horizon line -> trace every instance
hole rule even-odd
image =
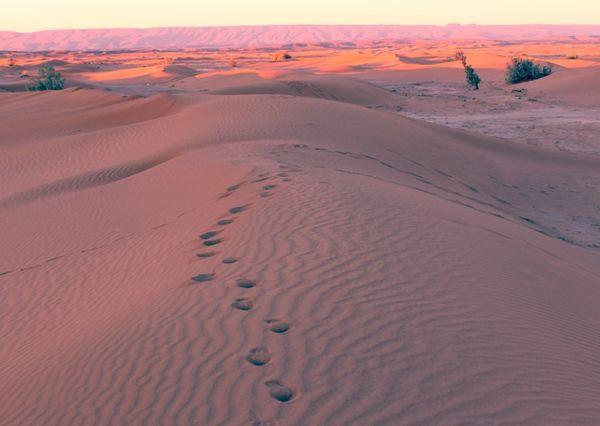
[[[77,27],[51,28],[26,31],[6,30],[0,29],[0,33],[33,34],[31,33],[58,31],[85,31],[108,30],[145,30],[168,29],[203,28],[237,28],[260,27],[365,27],[437,27],[441,28],[448,27],[529,27],[537,26],[550,27],[598,27],[600,30],[600,24],[562,23],[519,23],[511,24],[507,23],[491,24],[465,23],[459,23],[451,22],[444,24],[379,24],[375,23],[361,24],[263,24],[223,25],[172,25],[141,27],[129,26],[101,27]]]

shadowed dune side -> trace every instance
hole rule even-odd
[[[78,191],[83,190],[97,186],[104,185],[123,179],[144,171],[168,161],[176,155],[174,154],[154,158],[150,158],[145,160],[121,164],[117,166],[92,171],[82,174],[62,179],[17,193],[12,194],[7,197],[0,199],[0,208],[38,201],[44,198],[60,195],[73,191]]]
[[[196,75],[197,73],[194,69],[181,65],[160,65],[134,67],[105,71],[99,71],[83,73],[80,76],[87,81],[104,84],[125,83],[145,83],[149,81],[164,80],[189,77]]]
[[[4,127],[3,136],[0,140],[0,149],[37,141],[46,141],[52,138],[69,136],[105,128],[112,128],[159,118],[179,110],[183,102],[168,95],[157,95],[146,98],[131,96],[123,96],[118,94],[95,89],[68,89],[63,91],[28,93],[8,93],[0,95],[0,111],[3,123],[10,124]]]
[[[52,138],[21,146],[28,134],[21,128],[10,142],[2,141],[1,178],[9,184],[0,213],[0,360],[0,424],[335,424],[594,423],[600,416],[599,326],[600,274],[596,252],[579,246],[598,242],[598,234],[586,229],[585,239],[573,231],[573,215],[594,217],[598,198],[598,160],[536,148],[427,124],[345,100],[281,93],[285,78],[263,94],[243,94],[248,80],[229,94],[167,97],[175,104],[152,119]],[[86,102],[43,109],[44,98],[24,94],[10,102],[39,104],[40,117],[66,117],[62,125],[70,131],[72,115],[87,108]],[[353,81],[293,77],[308,87],[342,91],[353,87]],[[570,237],[574,244],[544,234]],[[101,122],[105,110],[96,111]]]

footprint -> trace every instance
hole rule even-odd
[[[222,239],[217,239],[213,240],[207,240],[202,243],[206,246],[213,246],[219,244],[224,240]]]
[[[237,214],[242,212],[246,210],[247,208],[247,206],[237,206],[230,209],[229,208],[229,213],[233,214]]]
[[[264,383],[269,389],[271,397],[280,402],[287,402],[291,401],[294,397],[294,392],[290,388],[286,386],[281,382],[277,380],[271,380]]]
[[[266,198],[271,196],[274,194],[270,192],[261,192],[260,195],[262,198]]]
[[[258,347],[250,350],[249,354],[246,356],[246,360],[252,364],[258,366],[262,366],[266,364],[271,361],[271,356],[269,352],[266,348],[262,347]]]
[[[232,307],[238,309],[238,310],[247,311],[252,309],[254,305],[252,301],[250,299],[244,298],[240,298],[236,300],[232,303]]]
[[[234,191],[240,188],[243,184],[243,182],[236,184],[229,187],[227,189],[228,192]]]
[[[266,185],[262,187],[263,190],[268,191],[273,189],[276,188],[276,185]]]
[[[242,288],[246,288],[247,289],[255,287],[257,283],[257,281],[255,280],[243,278],[239,278],[241,279],[236,280],[237,285]]]
[[[238,261],[238,259],[233,257],[228,257],[230,258],[226,258],[221,261],[225,264],[232,264]]]
[[[282,321],[275,319],[269,319],[265,321],[269,326],[269,330],[275,333],[282,334],[282,333],[286,333],[289,329],[290,328],[290,324],[284,321]]]
[[[36,264],[38,265],[29,266],[20,268],[20,270],[21,272],[30,270],[39,268],[44,265],[40,264]]]
[[[191,279],[197,282],[203,282],[212,281],[215,277],[215,273],[211,273],[209,274],[200,274],[193,277]]]
[[[234,219],[224,219],[217,222],[217,225],[221,226],[225,226],[230,224],[233,223]]]
[[[219,234],[220,231],[210,231],[200,235],[199,237],[204,240],[208,240],[214,237]]]
[[[256,179],[254,182],[256,183],[263,182],[269,179],[269,177],[264,177],[262,178]]]
[[[226,192],[219,198],[225,198],[229,196],[235,191],[241,187],[244,183],[245,182],[241,182],[241,183],[234,185],[231,186],[226,189]]]
[[[216,255],[218,253],[216,252],[205,252],[203,253],[198,253],[196,256],[199,258],[203,259],[212,257]]]

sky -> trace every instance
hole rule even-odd
[[[253,25],[271,24],[397,24],[401,25],[462,23],[491,24],[600,24],[600,0],[334,0],[122,0],[31,0],[25,1],[11,0],[2,5],[0,16],[0,31],[16,31],[25,32],[49,29],[84,28],[191,26]]]

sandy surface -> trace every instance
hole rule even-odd
[[[501,49],[484,43],[471,46],[469,55],[486,80],[480,92],[466,90],[458,64],[449,59],[458,45],[439,44],[375,49],[309,49],[293,52],[291,61],[273,62],[272,51],[81,53],[15,56],[17,65],[0,69],[0,160],[0,425],[123,424],[597,424],[600,419],[600,260],[600,189],[598,62],[593,44],[535,43]],[[513,87],[502,83],[502,66],[516,49],[555,63],[558,71],[546,79]],[[20,91],[37,65],[51,59],[71,86],[60,92],[34,93]],[[578,60],[563,59],[574,51]]]

